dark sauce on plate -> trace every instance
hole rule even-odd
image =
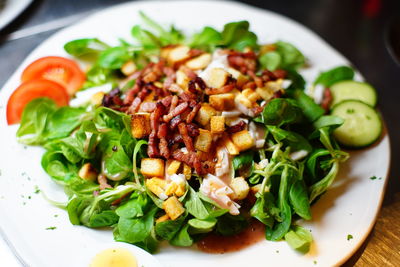
[[[212,233],[208,235],[197,243],[198,248],[202,251],[207,253],[218,254],[223,254],[229,252],[233,252],[238,251],[265,239],[265,225],[255,219],[247,228],[238,234],[231,236],[223,236]]]

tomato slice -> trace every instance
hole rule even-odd
[[[65,88],[59,84],[55,82],[47,80],[41,79],[37,79],[39,80],[34,80],[23,83],[16,89],[10,97],[7,104],[7,121],[9,125],[19,123],[21,119],[22,114],[25,107],[32,99],[43,97],[47,97],[54,100],[58,106],[64,106],[68,105],[69,96]]]
[[[50,80],[56,82],[60,84],[66,88],[69,95],[72,96],[79,89],[80,89],[85,80],[85,74],[81,70],[76,62],[66,58],[54,56],[50,56],[48,57],[44,57],[37,60],[32,63],[23,71],[21,79],[23,83],[24,82],[37,79],[45,79]]]

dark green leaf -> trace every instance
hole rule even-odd
[[[310,204],[306,187],[303,180],[296,180],[292,185],[290,189],[289,196],[290,203],[294,211],[301,217],[306,220],[310,220],[311,218]]]
[[[162,222],[156,223],[155,228],[156,234],[163,239],[166,240],[170,241],[176,234],[181,228],[186,218],[186,215],[182,215],[175,220],[169,220]]]
[[[325,110],[320,106],[314,102],[314,100],[302,91],[300,90],[295,90],[294,94],[294,98],[296,99],[299,106],[302,110],[305,117],[311,122],[315,121],[316,120],[322,116],[325,112]]]
[[[208,51],[212,51],[215,47],[221,43],[222,38],[221,33],[214,29],[215,28],[208,27],[204,27],[202,31],[201,32],[194,35],[190,44],[191,47],[194,47],[199,49],[203,49]]]
[[[303,66],[305,63],[305,58],[303,54],[293,45],[289,43],[278,41],[279,42],[275,43],[276,48],[276,52],[280,54],[281,58],[281,65],[280,67],[284,69],[296,69]]]
[[[96,214],[93,214],[90,218],[89,223],[89,227],[97,228],[98,227],[102,227],[111,226],[117,223],[119,219],[118,215],[113,211],[109,210],[105,210],[100,213]]]
[[[220,234],[226,236],[233,235],[239,233],[247,227],[249,223],[248,222],[244,216],[240,214],[238,215],[237,215],[226,214],[220,217],[219,218],[216,227],[216,232]]]
[[[295,123],[300,121],[302,117],[302,110],[294,100],[281,98],[277,98],[272,100],[268,103],[264,109],[262,114],[264,123],[267,125],[272,125],[281,126],[285,124],[290,124]]]
[[[118,69],[132,57],[132,56],[128,51],[126,47],[111,47],[113,48],[109,48],[101,53],[99,57],[98,62],[99,66],[106,69]]]
[[[285,234],[285,239],[290,246],[294,249],[302,253],[306,253],[309,251],[311,243],[313,240],[311,233],[307,230],[300,226],[292,226],[290,231],[289,232]]]
[[[201,219],[206,219],[209,215],[209,214],[205,206],[200,198],[198,194],[194,189],[190,187],[189,191],[191,192],[187,195],[189,195],[189,199],[185,202],[185,206],[188,212],[196,218]]]
[[[73,56],[79,57],[91,55],[97,55],[109,47],[108,45],[96,38],[87,38],[83,39],[79,39],[71,41],[65,44],[64,47],[65,51],[69,54]]]
[[[186,225],[182,227],[178,233],[170,240],[170,244],[174,245],[175,246],[190,246],[193,244],[193,240],[190,236],[188,232],[189,225],[187,223]]]
[[[345,80],[352,80],[354,76],[354,70],[351,68],[347,66],[339,66],[325,72],[322,72],[315,81],[314,84],[320,84],[326,87],[329,87],[335,83]]]
[[[233,49],[241,51],[247,47],[254,49],[258,47],[257,42],[257,36],[253,32],[249,31],[249,23],[246,21],[240,21],[236,22],[232,22],[224,25],[224,28],[221,34],[222,38],[222,45]]]
[[[267,69],[271,71],[273,71],[279,68],[281,64],[282,59],[281,55],[277,52],[275,51],[271,51],[260,56],[259,59],[258,59],[262,69]]]
[[[233,162],[233,167],[235,171],[243,168],[244,167],[251,165],[251,164],[253,161],[253,156],[254,156],[252,151],[248,151],[250,152],[241,153],[237,156],[234,157]]]

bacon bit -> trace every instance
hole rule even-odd
[[[116,88],[112,90],[107,94],[105,94],[102,100],[102,105],[106,107],[110,107],[114,105],[114,99],[117,95],[119,98],[119,95],[121,92],[119,88]]]
[[[245,121],[242,120],[240,121],[236,124],[227,128],[226,130],[227,132],[232,134],[233,133],[239,132],[245,129],[246,125],[247,125]]]
[[[187,129],[189,136],[194,137],[195,137],[199,135],[199,126],[195,125],[197,124],[190,123],[186,125],[187,127]]]
[[[187,117],[186,120],[187,123],[191,123],[194,119],[197,113],[200,109],[201,108],[201,104],[195,104],[195,105],[192,110]]]
[[[329,108],[333,99],[331,91],[329,88],[326,88],[324,92],[322,101],[321,106],[326,112],[329,111]]]
[[[163,74],[163,69],[165,62],[166,61],[160,60],[159,62],[155,63],[150,63],[145,69],[143,73],[143,80],[145,83],[149,83],[154,82],[160,79]]]
[[[196,57],[204,53],[202,50],[196,49],[190,49],[188,53],[188,56],[192,58],[192,57]]]
[[[273,75],[274,75],[276,79],[282,79],[286,78],[287,74],[287,72],[286,71],[282,69],[278,69],[278,70],[273,71]]]
[[[100,190],[103,190],[107,188],[112,188],[112,186],[108,184],[107,179],[107,177],[103,174],[99,174],[97,178],[97,182],[98,180]]]
[[[151,90],[147,88],[144,88],[139,92],[137,96],[133,101],[128,110],[128,113],[132,114],[136,113],[140,106],[140,105],[145,98],[145,97],[151,93]]]
[[[166,115],[163,116],[163,120],[166,122],[168,122],[174,117],[184,112],[188,107],[189,106],[187,102],[182,102],[184,103],[179,104],[174,110]]]
[[[177,134],[173,136],[173,138],[169,140],[169,146],[173,146],[175,144],[183,143],[183,139],[181,135]]]
[[[254,115],[254,117],[258,116],[263,110],[263,107],[261,107],[257,105],[258,106],[253,107],[251,110]]]
[[[202,174],[204,173],[200,159],[198,157],[195,152],[190,152],[185,154],[185,153],[178,149],[174,151],[173,152],[171,156],[174,159],[183,162],[193,168],[195,168],[195,169],[198,174]]]
[[[243,73],[247,73],[251,71],[255,72],[257,63],[256,62],[256,56],[254,52],[252,51],[245,53],[240,52],[236,51],[229,51],[228,54],[228,62],[230,66],[238,70]]]
[[[168,96],[166,97],[161,100],[161,104],[166,108],[167,108],[171,105],[172,97],[173,96]]]
[[[189,152],[193,152],[194,151],[194,147],[193,142],[190,136],[189,136],[187,127],[185,123],[180,123],[179,125],[178,123],[178,128],[179,132],[182,136],[184,143],[186,147]]]
[[[166,138],[166,137],[168,134],[168,127],[167,123],[161,123],[159,126],[157,134],[158,139],[159,138]]]
[[[140,111],[150,113],[154,111],[156,107],[156,103],[154,102],[145,102],[143,103],[142,103],[140,107]]]
[[[172,119],[171,119],[169,123],[171,131],[172,130],[174,130],[178,125],[178,124],[182,122],[181,116],[179,115],[176,116]]]
[[[191,80],[196,78],[197,76],[197,75],[194,71],[189,68],[185,66],[181,66],[180,68],[186,75],[190,80],[191,78]]]
[[[206,89],[206,85],[202,78],[197,76],[196,78],[189,81],[188,85],[188,89],[191,93],[196,94],[198,93],[198,91],[196,87],[196,83],[201,90],[205,90]]]
[[[193,101],[191,100],[196,100],[196,95],[190,92],[187,92],[187,91],[179,95],[179,99],[180,97],[183,101],[188,102]]]
[[[126,105],[130,105],[133,101],[136,95],[142,88],[144,84],[140,77],[136,80],[136,82],[134,86],[131,90],[126,93],[126,96],[124,100],[124,104]]]
[[[171,92],[179,94],[183,93],[184,91],[180,86],[174,83],[172,84],[171,84],[169,88],[167,89]]]
[[[178,96],[174,95],[172,98],[169,110],[169,113],[173,112],[173,110],[177,107],[179,100]]]
[[[253,89],[253,90],[257,88],[257,86],[255,82],[253,81],[251,81],[246,83],[241,87],[244,89],[248,88]]]
[[[160,141],[159,145],[160,155],[165,158],[168,159],[170,156],[170,151],[168,147],[168,140],[167,142],[166,138],[161,138]]]
[[[156,130],[152,130],[152,131],[149,136],[148,144],[147,153],[150,158],[158,157],[159,153],[158,147],[157,145],[157,141],[158,141],[156,137]]]
[[[207,95],[211,95],[227,93],[233,90],[234,89],[236,84],[235,83],[231,83],[226,85],[219,88],[207,88],[206,87],[205,92]]]
[[[271,100],[277,98],[281,98],[283,94],[284,93],[280,90],[278,91],[276,91],[271,98]]]

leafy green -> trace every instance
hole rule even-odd
[[[307,230],[300,226],[292,226],[290,230],[285,235],[285,239],[292,248],[302,253],[307,253],[313,240],[311,233]]]
[[[169,220],[162,222],[156,223],[155,227],[155,231],[158,236],[165,240],[166,240],[170,241],[179,231],[184,223],[187,215],[183,215],[174,220]]]
[[[226,214],[222,216],[221,216],[218,221],[216,227],[217,234],[218,233],[222,235],[227,236],[233,235],[239,233],[245,229],[249,224],[248,220],[241,214],[237,215]]]
[[[281,41],[279,41],[274,44],[275,50],[267,52],[268,53],[262,54],[259,58],[259,62],[262,69],[267,69],[271,71],[278,69],[286,69],[295,70],[301,67],[305,64],[305,58],[303,54],[293,45],[289,43]]]
[[[253,161],[253,152],[251,151],[247,151],[249,152],[241,153],[234,157],[232,164],[235,171],[247,166],[251,165],[251,164]]]
[[[64,46],[65,51],[69,54],[76,57],[80,57],[92,55],[97,55],[109,47],[108,45],[96,38],[86,38],[82,39],[78,39],[71,41],[67,42]]]
[[[312,122],[316,120],[322,116],[325,112],[325,110],[319,105],[314,102],[314,100],[302,91],[300,90],[295,90],[294,95],[294,99],[296,99],[299,107],[301,108],[304,115],[310,122]]]
[[[222,46],[230,48],[241,51],[246,47],[254,49],[258,48],[257,41],[257,36],[253,32],[249,31],[249,21],[239,21],[237,22],[233,22],[225,24],[222,33],[221,31],[222,40],[221,44]]]
[[[123,46],[117,47],[112,47],[107,49],[100,54],[98,61],[99,66],[106,69],[118,69],[122,67],[122,65],[132,58],[132,55],[126,47],[121,47]]]
[[[291,99],[277,98],[272,100],[267,104],[262,113],[263,123],[267,125],[275,125],[280,127],[285,124],[291,124],[296,123],[301,121],[302,117],[302,111],[295,100]]]
[[[281,66],[282,57],[281,56],[278,52],[274,51],[272,51],[261,55],[258,59],[262,69],[269,69],[267,70],[273,71],[277,69]]]
[[[220,32],[211,27],[204,27],[202,31],[198,33],[193,36],[191,41],[189,44],[190,47],[194,47],[199,49],[203,49],[209,51],[211,51],[222,42],[222,37]]]
[[[303,180],[297,180],[291,185],[289,193],[289,197],[290,203],[294,210],[296,214],[297,214],[304,219],[309,220],[311,219],[311,214],[309,201],[307,189],[305,184]]]
[[[188,200],[186,201],[185,206],[188,212],[196,218],[201,219],[206,219],[209,215],[209,214],[204,204],[198,194],[194,189],[190,187],[189,190],[188,196]]]
[[[354,71],[351,67],[345,66],[339,66],[329,70],[321,73],[314,82],[314,84],[320,84],[326,87],[329,87],[335,83],[336,83],[343,80],[352,80],[354,76]]]
[[[187,224],[183,226],[179,231],[170,241],[171,244],[175,246],[190,246],[193,244],[193,240],[189,234],[188,231],[189,225]]]

